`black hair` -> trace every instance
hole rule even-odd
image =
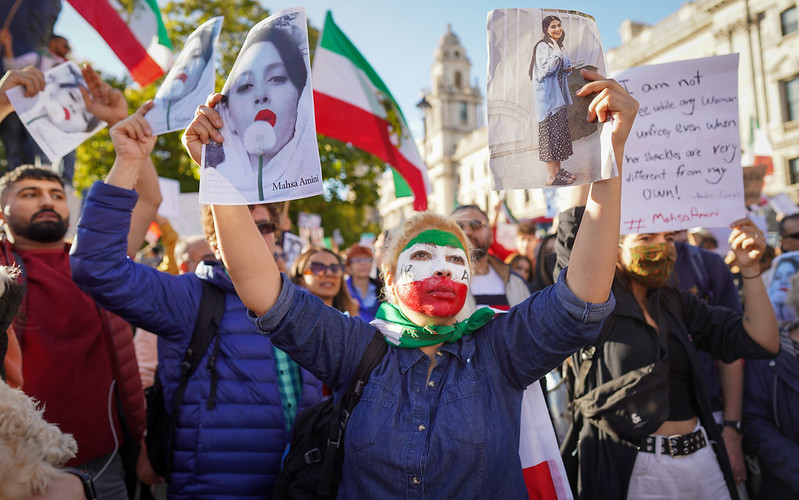
[[[532,79],[533,71],[535,65],[537,48],[542,43],[546,43],[550,44],[555,41],[548,34],[547,30],[551,23],[556,20],[562,22],[560,18],[553,15],[543,17],[542,26],[543,37],[535,44],[530,66],[528,71],[530,79]],[[559,47],[563,48],[563,43],[566,35],[564,30],[560,38],[556,42]]]
[[[786,221],[793,220],[799,220],[799,213],[795,213],[793,214],[787,215],[781,219],[778,223],[777,229],[780,237],[784,236],[785,225]]]
[[[64,182],[62,177],[52,170],[46,168],[29,165],[23,165],[4,174],[0,179],[0,200],[4,201],[6,192],[11,186],[19,181],[31,179],[36,180],[43,180],[57,182],[64,188]]]
[[[456,208],[452,211],[450,215],[454,215],[459,212],[465,210],[475,210],[481,213],[481,214],[487,223],[489,220],[488,216],[485,211],[484,211],[478,206],[474,204],[469,204],[465,205],[461,205]]]
[[[283,28],[275,27],[270,25],[254,33],[253,37],[247,40],[242,48],[240,53],[244,53],[248,48],[254,44],[267,41],[273,43],[285,66],[288,74],[289,79],[299,92],[301,93],[307,82],[307,69],[303,55],[298,45],[287,31]]]

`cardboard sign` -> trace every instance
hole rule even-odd
[[[754,165],[756,166],[743,167],[743,177],[745,197],[745,203],[747,206],[759,204],[762,189],[767,169],[767,165]]]
[[[713,57],[631,68],[613,75],[639,102],[640,108],[624,151],[621,234],[678,230],[696,226],[721,227],[745,215],[743,180],[740,149],[737,82],[738,53]]]
[[[162,197],[162,201],[158,209],[158,214],[168,219],[179,218],[181,213],[180,206],[180,185],[179,181],[173,179],[158,177],[160,191]]]

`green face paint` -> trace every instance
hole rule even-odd
[[[436,229],[430,229],[422,232],[408,242],[408,243],[403,249],[403,251],[418,243],[427,243],[439,246],[448,246],[458,248],[464,251],[466,251],[459,239],[452,233]]]

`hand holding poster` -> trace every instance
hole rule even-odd
[[[496,189],[515,189],[582,184],[616,175],[609,145],[610,126],[586,121],[588,107],[594,95],[578,97],[575,92],[587,83],[579,71],[584,68],[605,75],[604,54],[595,22],[590,16],[574,11],[526,9],[500,9],[489,12],[487,21],[489,52],[487,98],[488,108],[488,138],[490,153],[490,164]]]
[[[641,105],[624,152],[621,234],[685,229],[693,226],[722,227],[745,215],[743,177],[740,158],[737,83],[738,54],[734,54],[663,64],[630,68],[613,76]]]
[[[312,94],[310,83],[306,16],[304,7],[282,11],[260,22],[250,30],[222,91],[223,99],[216,107],[224,123],[220,131],[225,141],[203,146],[200,192],[200,203],[229,204],[246,204],[281,201],[312,196],[322,193],[321,168],[316,141]]]
[[[12,88],[6,92],[10,102],[28,131],[50,161],[55,164],[61,158],[104,127],[106,123],[94,116],[87,108],[81,88],[88,92],[88,87],[80,69],[75,62],[69,61],[45,72],[45,89],[31,97],[25,97],[22,85]]]
[[[204,104],[206,99],[214,90],[215,56],[215,45],[222,27],[223,17],[215,17],[204,23],[187,38],[183,48],[154,98],[154,107],[146,114],[146,120],[150,123],[153,133],[157,135],[186,128],[194,117],[195,110],[199,105]]]

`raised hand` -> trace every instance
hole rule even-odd
[[[153,106],[153,101],[147,101],[134,113],[111,128],[109,132],[116,152],[116,163],[125,162],[139,163],[148,158],[158,137],[153,135],[149,124],[144,117]]]
[[[598,73],[583,68],[580,73],[583,78],[590,81],[575,93],[579,96],[586,96],[592,93],[598,93],[589,105],[587,120],[591,122],[597,119],[601,122],[606,122],[609,118],[613,118],[612,140],[619,167],[621,167],[620,157],[638,111],[639,104],[616,80],[606,79]]]
[[[217,93],[209,96],[207,100],[206,105],[202,105],[197,108],[194,119],[186,129],[181,139],[186,149],[193,161],[198,164],[201,164],[202,150],[202,146],[208,144],[212,140],[222,144],[224,138],[219,132],[223,125],[223,122],[219,114],[214,108],[222,99],[222,94]]]
[[[8,114],[13,111],[13,107],[10,103],[6,94],[7,90],[20,85],[24,87],[24,96],[31,97],[45,88],[45,80],[42,72],[31,65],[21,70],[10,70],[5,73],[0,81],[0,122]]]
[[[748,218],[742,218],[730,224],[732,230],[728,240],[735,255],[738,263],[742,270],[749,267],[753,271],[747,273],[748,275],[759,274],[760,270],[759,265],[761,257],[765,251],[766,243],[763,232]]]
[[[87,64],[82,67],[82,74],[88,85],[88,92],[85,88],[79,87],[88,110],[96,117],[108,123],[109,127],[113,127],[114,125],[128,117],[128,105],[123,93],[102,80],[98,74],[94,71],[90,64]]]

